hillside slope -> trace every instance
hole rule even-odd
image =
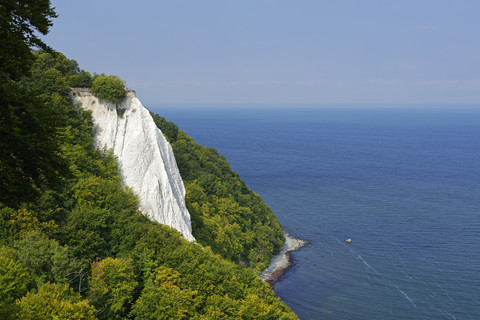
[[[138,201],[134,193],[124,186],[116,158],[112,151],[96,149],[92,133],[94,127],[91,114],[75,107],[70,97],[70,86],[87,85],[91,83],[90,75],[79,68],[77,63],[59,54],[53,55],[39,52],[30,77],[1,87],[7,102],[2,110],[2,128],[11,128],[15,138],[24,143],[25,152],[2,155],[0,160],[13,159],[20,164],[24,155],[34,158],[28,164],[54,159],[33,175],[29,170],[17,171],[4,168],[14,168],[15,162],[0,164],[4,178],[2,188],[8,191],[8,197],[3,195],[0,204],[0,318],[5,319],[247,319],[297,319],[287,306],[276,297],[271,287],[262,281],[254,271],[227,260],[211,250],[220,250],[185,241],[178,231],[150,220],[138,210]],[[36,132],[40,132],[47,143],[37,143]],[[211,204],[193,201],[201,207],[214,208]],[[209,185],[218,187],[222,185],[212,180],[213,184],[200,184],[203,188]],[[14,184],[19,174],[22,178],[22,184]],[[179,142],[189,141],[179,133]],[[192,172],[196,171],[189,159]],[[208,197],[215,198],[208,190]],[[217,208],[228,208],[223,204]],[[32,97],[27,100],[20,97]]]

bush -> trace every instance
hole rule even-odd
[[[112,103],[118,103],[122,102],[125,97],[126,93],[125,86],[125,82],[117,76],[108,76],[104,74],[99,75],[94,75],[92,81],[92,85],[91,90],[94,95],[101,99],[106,100]]]

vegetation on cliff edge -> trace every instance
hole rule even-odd
[[[125,82],[117,76],[112,75],[108,76],[104,74],[98,75],[93,75],[91,89],[92,93],[101,99],[108,101],[112,103],[119,103],[123,101],[125,97],[126,93],[125,86]]]

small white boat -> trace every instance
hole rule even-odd
[[[345,240],[345,242],[350,244],[350,243],[353,241],[349,238]]]

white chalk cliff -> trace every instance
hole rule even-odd
[[[179,231],[190,242],[195,240],[192,234],[190,216],[185,204],[185,189],[175,159],[171,146],[155,124],[149,112],[136,97],[133,91],[128,92],[126,98],[122,103],[117,105],[98,99],[87,89],[72,89],[73,100],[84,109],[92,112],[94,127],[94,135],[97,147],[111,149],[117,157],[123,178],[126,185],[132,188],[139,198],[140,210],[151,219],[172,227]]]

